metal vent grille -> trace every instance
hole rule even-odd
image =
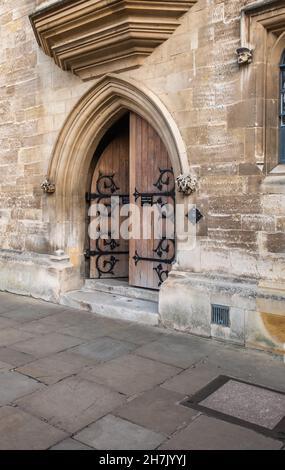
[[[212,305],[212,311],[211,320],[212,324],[215,324],[220,325],[225,327],[229,327],[230,325],[230,320],[229,307],[220,305]]]

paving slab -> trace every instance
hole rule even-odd
[[[0,450],[45,450],[66,436],[64,432],[55,428],[31,415],[26,413],[18,408],[7,406],[0,408]]]
[[[20,397],[22,397],[44,387],[43,385],[36,381],[28,377],[23,376],[19,373],[12,371],[2,371],[0,374],[0,406],[12,403],[13,402]]]
[[[10,294],[6,293],[0,293],[0,315],[9,311],[16,308],[22,304],[22,297],[18,298],[18,296],[14,296]]]
[[[21,331],[24,331],[29,333],[33,335],[34,336],[57,332],[61,333],[60,329],[56,325],[55,323],[50,324],[48,323],[44,323],[43,324],[41,320],[34,320],[22,324],[17,328]]]
[[[155,341],[160,338],[170,334],[162,329],[155,327],[142,326],[137,324],[131,324],[125,328],[115,329],[110,333],[110,336],[119,339],[123,341],[127,341],[139,345],[143,345]]]
[[[179,428],[184,427],[196,416],[198,412],[184,406],[180,405],[180,402],[185,399],[185,395],[182,395],[175,392],[169,391],[160,387],[156,387],[156,388],[143,394],[124,405],[114,413],[115,415],[160,433],[168,434],[172,434]]]
[[[98,318],[93,315],[93,317],[89,317],[75,325],[74,324],[66,327],[61,330],[61,333],[85,339],[90,341],[95,339],[99,337],[108,336],[112,336],[116,331],[116,333],[128,327],[129,323],[125,322],[120,322],[112,320],[105,318]]]
[[[113,338],[107,337],[102,337],[94,340],[94,341],[80,345],[72,349],[73,353],[84,356],[89,358],[94,359],[99,362],[103,362],[119,357],[132,351],[138,347],[134,344],[132,344],[125,341],[124,342]]]
[[[5,329],[3,328],[8,328],[17,326],[17,322],[11,319],[7,318],[3,316],[0,316],[0,330]]]
[[[206,362],[202,362],[194,365],[175,376],[164,382],[162,385],[163,388],[182,394],[185,396],[190,396],[196,393],[203,388],[220,375],[224,372],[216,365],[210,365]]]
[[[40,311],[50,314],[57,313],[57,312],[66,310],[65,308],[58,304],[22,295],[7,294],[5,298],[0,297],[0,301],[1,305],[6,305],[11,311],[16,309],[19,311],[24,308],[29,307],[33,309],[34,308]]]
[[[249,422],[272,430],[285,416],[285,395],[252,385],[230,380],[216,391],[200,402],[200,405],[211,409]]]
[[[8,347],[0,347],[0,360],[14,367],[17,367],[26,364],[35,360],[36,359],[34,356],[12,349],[14,348]]]
[[[73,348],[72,348],[65,351],[54,354],[50,357],[56,358],[60,359],[59,360],[78,368],[82,372],[87,366],[91,366],[98,365],[98,361],[93,358],[90,358],[90,357],[77,354],[73,351]]]
[[[277,358],[270,355],[255,351],[246,351],[240,348],[232,349],[223,344],[219,345],[220,351],[216,349],[206,358],[195,364],[177,376],[163,384],[163,387],[181,393],[192,395],[202,388],[219,375],[225,375],[268,387],[285,392],[285,376],[284,372],[285,368],[284,363]]]
[[[83,326],[88,320],[90,323],[90,314],[87,312],[79,312],[76,310],[71,309],[67,310],[65,310],[58,313],[47,316],[39,320],[43,325],[47,325],[49,328],[54,327],[57,329],[68,327],[74,325],[78,325],[82,324]]]
[[[59,443],[51,447],[49,450],[66,450],[68,451],[73,450],[94,450],[93,448],[86,445],[72,438],[67,438],[65,439]]]
[[[63,379],[76,373],[80,371],[84,366],[81,361],[76,361],[66,360],[58,355],[53,355],[49,357],[45,357],[35,361],[29,363],[16,369],[20,373],[36,379],[37,380],[47,385],[54,384]]]
[[[191,424],[184,429],[180,431],[163,444],[159,449],[166,450],[277,450],[282,448],[283,443],[255,432],[249,429],[220,420],[202,415],[194,420]]]
[[[64,430],[73,433],[108,413],[119,406],[124,402],[125,398],[121,395],[102,386],[78,377],[72,377],[61,381],[54,385],[51,385],[46,389],[17,401],[19,407],[32,414],[45,419],[51,424]]]
[[[113,360],[101,365],[88,368],[79,375],[84,378],[103,384],[117,391],[125,394],[129,396],[148,390],[162,383],[167,379],[179,373],[181,369],[176,368],[168,365],[159,363],[149,359],[129,354]]]
[[[193,364],[196,363],[206,357],[209,352],[209,344],[205,341],[201,341],[198,344],[196,340],[192,341],[188,338],[182,335],[169,335],[159,339],[156,341],[143,346],[138,349],[135,354],[146,357],[181,368],[187,368]]]
[[[5,370],[9,370],[11,369],[11,365],[7,363],[0,361],[0,369],[1,371]]]
[[[53,314],[58,314],[59,312],[66,311],[66,308],[56,303],[51,302],[39,299],[32,299],[32,303],[38,307],[46,312],[50,312],[50,314],[55,313]]]
[[[36,357],[40,358],[48,355],[54,353],[73,347],[82,343],[84,341],[81,339],[72,337],[56,333],[50,333],[45,335],[41,335],[27,341],[23,341],[13,345],[13,348],[24,353],[31,354]]]
[[[12,345],[19,342],[24,341],[28,339],[33,338],[33,335],[27,332],[23,331],[19,331],[18,329],[14,328],[5,328],[0,330],[0,347]]]
[[[35,305],[22,305],[24,306],[16,307],[1,316],[15,321],[18,323],[24,323],[50,316],[51,314],[55,314],[54,307],[50,308],[48,304],[45,308],[45,306]],[[62,309],[58,311],[64,311]]]
[[[10,310],[15,308],[15,306],[10,304],[2,303],[1,297],[0,299],[0,315],[4,315],[3,314],[8,312]]]
[[[165,440],[165,436],[119,418],[112,415],[108,415],[94,423],[75,435],[75,438],[82,442],[99,450],[150,450],[155,449]]]
[[[279,390],[285,392],[285,376],[284,372],[285,368],[284,362],[281,356],[277,357],[272,355],[257,351],[244,349],[238,347],[234,348],[224,344],[215,344],[215,347],[207,359],[208,367],[214,367],[219,366],[223,370],[223,374],[242,379],[246,381],[252,382]]]
[[[59,308],[57,307],[63,308],[57,304],[55,304],[31,297],[29,296],[17,294],[13,294],[6,292],[1,292],[0,295],[0,301],[1,305],[4,304],[8,306],[16,307],[20,307],[24,305],[35,305],[39,306],[40,305],[45,306],[48,308]]]

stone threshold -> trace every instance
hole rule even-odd
[[[84,287],[80,290],[74,291],[63,294],[60,298],[60,304],[70,307],[80,309],[94,313],[94,314],[115,319],[125,320],[153,326],[159,325],[158,302],[158,293],[147,289],[141,289],[128,286],[127,282],[123,280],[86,280]]]

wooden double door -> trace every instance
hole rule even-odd
[[[157,133],[148,122],[136,114],[131,113],[126,116],[109,132],[107,137],[97,152],[96,165],[92,178],[91,191],[87,196],[88,204],[92,205],[100,203],[107,208],[105,215],[105,238],[95,239],[90,238],[88,254],[90,261],[90,278],[127,278],[130,285],[154,289],[158,289],[167,277],[173,263],[175,255],[174,227],[175,187],[175,182],[170,160],[165,146]],[[120,233],[112,231],[114,221],[120,225]]]

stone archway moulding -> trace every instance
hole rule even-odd
[[[126,79],[110,73],[100,80],[81,98],[68,117],[60,133],[55,146],[48,171],[48,177],[56,186],[55,195],[48,198],[48,205],[51,211],[49,216],[52,221],[56,215],[57,228],[55,237],[51,236],[53,247],[64,248],[69,252],[73,250],[81,254],[84,241],[84,236],[81,231],[85,216],[84,197],[87,188],[89,171],[94,153],[101,139],[110,126],[127,110],[135,112],[148,121],[156,130],[165,144],[171,159],[175,175],[189,172],[189,166],[186,149],[178,128],[170,113],[157,96],[145,87],[131,79]]]
[[[164,142],[171,158],[175,174],[189,172],[189,167],[186,149],[178,128],[171,115],[159,98],[145,87],[130,79],[124,79],[111,73],[97,82],[80,100],[68,117],[59,136],[55,146],[49,168],[48,177],[56,183],[56,192],[63,195],[82,189],[82,179],[78,176],[85,178],[94,152],[101,138],[114,121],[126,110],[134,111],[146,119],[156,130]]]
[[[67,195],[71,189],[75,192],[78,187],[79,174],[86,175],[94,152],[99,141],[106,131],[124,110],[134,111],[146,119],[156,130],[165,143],[171,159],[175,173],[187,173],[189,169],[186,149],[178,128],[171,115],[159,98],[145,87],[130,79],[126,79],[110,74],[97,82],[80,100],[68,117],[59,136],[54,149],[49,169],[48,175],[51,180],[55,181],[57,193]],[[82,179],[79,185],[82,189]]]

